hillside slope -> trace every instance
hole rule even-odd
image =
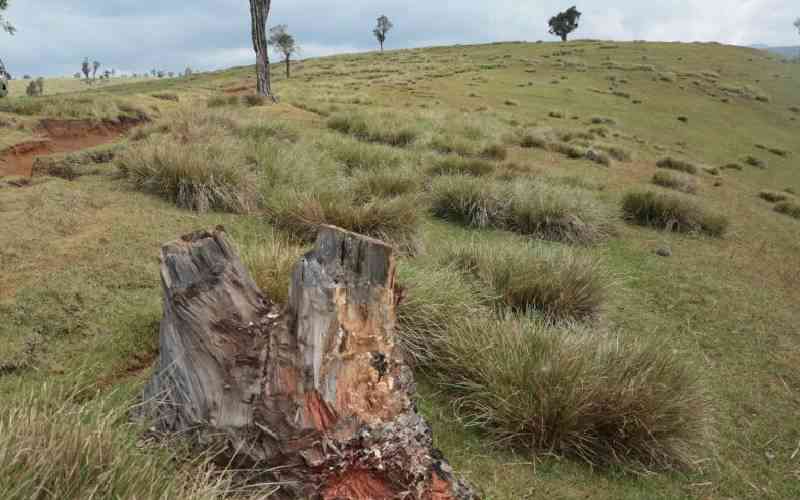
[[[451,404],[455,397],[432,371],[420,369],[420,407],[432,423],[436,442],[457,469],[491,498],[797,498],[800,494],[800,371],[800,219],[776,210],[775,198],[791,205],[800,202],[800,65],[781,63],[762,51],[710,44],[626,43],[578,41],[561,44],[509,43],[407,50],[306,60],[298,64],[287,82],[274,67],[280,104],[248,106],[239,99],[255,86],[251,68],[239,68],[177,80],[140,82],[40,99],[18,98],[0,101],[0,149],[42,136],[41,118],[124,121],[124,117],[146,115],[153,123],[127,134],[115,164],[79,165],[73,180],[45,176],[26,181],[0,179],[0,395],[9,402],[39,393],[42,382],[91,388],[89,400],[109,398],[120,408],[138,393],[156,351],[160,302],[157,260],[159,244],[198,228],[223,224],[238,243],[261,284],[279,296],[284,271],[267,262],[279,255],[291,262],[303,249],[303,236],[291,232],[317,218],[344,224],[351,208],[365,231],[377,230],[407,252],[400,271],[416,313],[419,297],[431,304],[457,300],[431,291],[454,288],[454,257],[486,244],[494,253],[525,251],[531,245],[590,261],[603,281],[601,305],[584,318],[566,316],[594,332],[653,342],[687,368],[708,396],[710,433],[685,470],[643,469],[620,459],[608,467],[590,468],[578,453],[551,453],[541,447],[497,445],[488,431]],[[162,160],[182,140],[181,157],[220,159],[221,168],[240,167],[236,200],[223,196],[199,205],[136,190],[135,173]],[[442,193],[456,185],[499,199],[497,213],[526,196],[554,199],[568,208],[547,220],[577,217],[598,231],[584,232],[565,222],[560,233],[527,227],[513,214],[465,221],[440,207]],[[621,211],[629,192],[651,192],[671,196],[730,222],[721,238],[699,225],[684,233],[675,212],[658,229],[635,224],[636,216]],[[690,173],[656,166],[667,157],[690,164]],[[8,470],[0,459],[0,487],[11,482]],[[652,184],[659,171],[663,182],[693,194]],[[216,208],[200,214],[177,205]],[[120,424],[118,432],[129,438],[136,430]],[[524,304],[542,314],[541,301]],[[521,375],[535,382],[540,371]]]

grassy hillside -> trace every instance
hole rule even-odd
[[[88,164],[90,155],[74,161],[76,176],[0,180],[0,392],[7,408],[33,408],[45,415],[59,407],[54,419],[25,418],[0,409],[0,492],[29,479],[24,463],[46,463],[57,443],[35,441],[43,431],[21,421],[78,429],[107,446],[127,442],[112,464],[87,456],[82,467],[89,479],[108,469],[122,497],[139,488],[122,471],[141,466],[161,489],[184,492],[192,470],[155,451],[132,446],[141,430],[121,418],[103,419],[133,403],[156,354],[161,302],[157,257],[160,244],[198,228],[223,224],[233,236],[260,285],[277,300],[283,299],[289,265],[304,250],[318,223],[333,223],[390,240],[403,252],[399,278],[409,297],[399,312],[400,329],[420,379],[420,408],[432,424],[437,446],[487,498],[797,498],[800,494],[800,271],[800,65],[783,63],[761,51],[710,44],[622,43],[578,41],[561,44],[514,43],[407,50],[299,62],[288,82],[275,66],[277,106],[246,98],[256,83],[250,67],[176,80],[136,82],[40,99],[21,97],[0,101],[0,149],[41,135],[36,123],[43,117],[113,119],[132,112],[148,114],[152,122],[129,133],[114,163]],[[2,451],[20,445],[10,437],[18,432],[36,443],[27,462]],[[92,484],[65,491],[64,498],[81,498]],[[225,485],[192,493],[209,499]],[[29,490],[19,489],[10,498],[29,498]],[[160,498],[152,489],[138,498]]]

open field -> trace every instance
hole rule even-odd
[[[0,100],[0,150],[49,136],[42,118],[114,123],[147,116],[147,123],[128,131],[111,127],[115,154],[72,157],[63,149],[31,179],[0,177],[0,387],[5,408],[36,403],[75,418],[88,435],[108,413],[133,405],[157,353],[161,300],[157,256],[161,244],[196,229],[223,225],[237,243],[258,284],[274,299],[283,301],[289,265],[307,246],[319,223],[331,223],[386,239],[402,251],[400,283],[409,293],[398,319],[420,382],[419,406],[433,427],[434,439],[455,468],[489,499],[800,498],[800,220],[790,214],[800,199],[800,64],[787,64],[761,51],[719,45],[577,41],[561,44],[509,43],[407,50],[307,60],[297,64],[289,81],[274,66],[276,106],[246,99],[256,83],[251,67],[172,80],[123,81],[83,92],[80,82],[46,82],[46,91],[65,95]],[[184,492],[186,467],[155,452],[130,445],[110,470],[140,466],[177,473],[173,481],[160,476],[152,481]],[[563,415],[573,412],[593,424],[596,414],[569,399],[544,396],[571,392],[608,409],[611,431],[586,430]],[[122,416],[104,424],[96,439],[131,444],[142,430]],[[550,358],[504,363],[530,346],[509,332],[526,332]],[[0,447],[0,491],[19,481],[19,467]],[[0,445],[10,441],[12,416],[0,408]],[[7,154],[0,163],[0,174],[19,160]],[[575,352],[586,367],[568,371]],[[477,369],[462,363],[472,355]]]

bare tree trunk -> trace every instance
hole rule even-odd
[[[257,94],[266,97],[271,97],[275,100],[271,93],[270,70],[269,63],[267,39],[265,30],[271,4],[271,0],[250,0],[252,35],[253,45],[256,57]]]
[[[0,79],[4,78],[9,80],[12,78],[10,74],[7,70],[1,58],[0,59]]]
[[[290,79],[290,56],[287,56],[285,61],[286,67],[286,75],[287,79]]]
[[[224,450],[222,457],[236,460],[236,466],[261,467],[269,479],[282,484],[278,498],[377,500],[382,499],[461,500],[477,498],[471,489],[457,478],[439,452],[433,449],[430,429],[415,409],[413,373],[403,360],[395,343],[395,261],[392,248],[381,242],[331,227],[322,227],[314,250],[302,257],[292,275],[288,308],[275,305],[257,288],[221,230],[194,233],[162,247],[161,264],[164,305],[157,370],[145,390],[144,414],[154,419],[156,429],[193,436],[198,444]]]

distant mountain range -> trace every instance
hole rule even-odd
[[[800,46],[771,47],[767,45],[761,44],[755,44],[750,47],[757,49],[765,50],[778,55],[788,58],[800,57]]]

